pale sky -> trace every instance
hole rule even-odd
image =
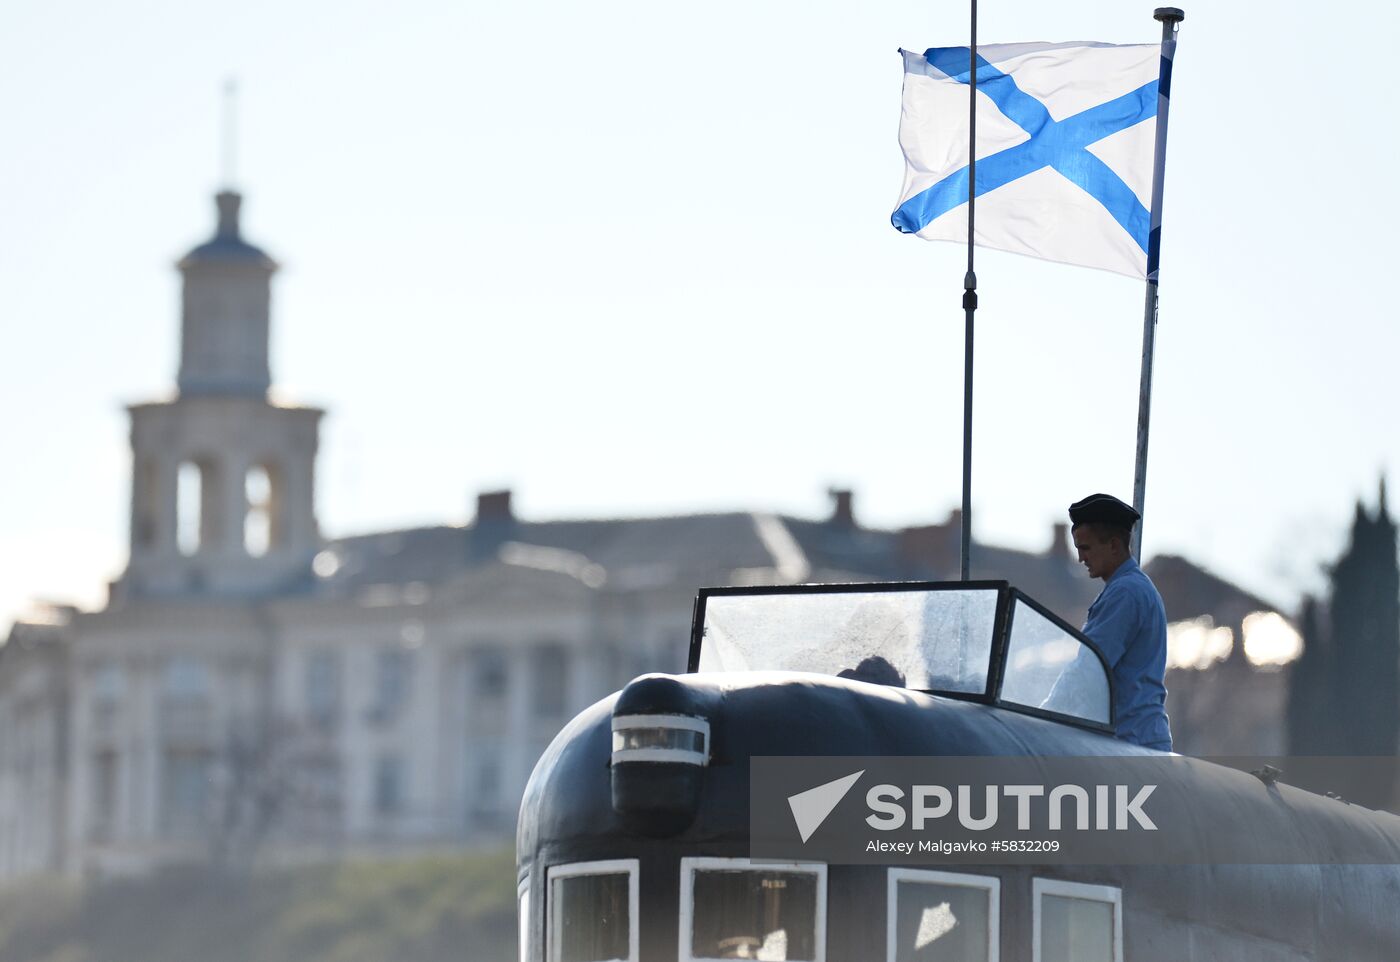
[[[963,248],[900,235],[888,223],[904,169],[897,141],[902,69],[896,50],[967,42],[967,8],[957,3],[714,2],[688,7],[637,1],[600,3],[132,2],[0,6],[0,328],[5,360],[0,387],[0,630],[34,597],[95,604],[124,563],[130,486],[124,405],[172,392],[178,347],[178,256],[211,234],[220,175],[220,99],[225,77],[239,79],[237,186],[244,194],[244,233],[285,265],[274,283],[273,373],[279,397],[326,407],[319,468],[318,516],[327,536],[469,519],[477,490],[509,485],[526,519],[746,509],[824,516],[828,485],[853,486],[862,522],[887,527],[942,520],[960,497]],[[1145,553],[1179,552],[1286,605],[1339,550],[1354,503],[1400,464],[1391,227],[1400,217],[1396,129],[1383,102],[1394,71],[1366,39],[1395,36],[1400,14],[1391,4],[1349,5],[1344,18],[1301,3],[1186,5],[1173,88]],[[980,540],[1039,549],[1069,502],[1100,489],[1131,498],[1143,288],[1128,278],[980,251],[973,521]],[[1152,5],[1105,0],[1036,4],[983,2],[979,39],[1153,42]]]

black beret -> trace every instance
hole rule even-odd
[[[1088,523],[1100,523],[1130,529],[1140,518],[1139,512],[1129,505],[1110,495],[1099,493],[1085,498],[1069,506],[1069,515],[1073,525]]]

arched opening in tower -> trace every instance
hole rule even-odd
[[[136,467],[134,481],[135,489],[134,500],[135,508],[132,526],[132,538],[134,546],[141,548],[150,548],[158,544],[161,502],[160,480],[158,475],[159,467],[153,459],[148,457],[139,460]]]
[[[247,511],[244,519],[243,536],[245,550],[251,557],[262,557],[281,544],[284,538],[282,519],[282,504],[283,500],[281,476],[274,463],[264,462],[249,469],[244,477]]]
[[[203,495],[203,481],[202,472],[198,464],[191,460],[180,463],[177,476],[177,543],[180,553],[185,556],[192,556],[200,550],[202,540],[201,521]]]
[[[187,557],[210,550],[222,541],[223,527],[221,523],[220,506],[223,500],[223,484],[216,464],[210,458],[187,459],[180,464],[177,475],[177,544],[181,554]]]

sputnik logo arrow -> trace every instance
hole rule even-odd
[[[861,770],[789,797],[788,802],[803,843],[817,830],[865,771]]]

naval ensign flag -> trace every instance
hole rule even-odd
[[[1160,44],[1120,45],[1077,42],[979,45],[975,241],[976,245],[1143,278],[1147,276],[1159,73],[1163,50]],[[905,69],[900,141],[907,162],[904,186],[891,223],[900,230],[932,240],[967,241],[969,49],[965,47],[933,48],[920,54],[902,51]]]

